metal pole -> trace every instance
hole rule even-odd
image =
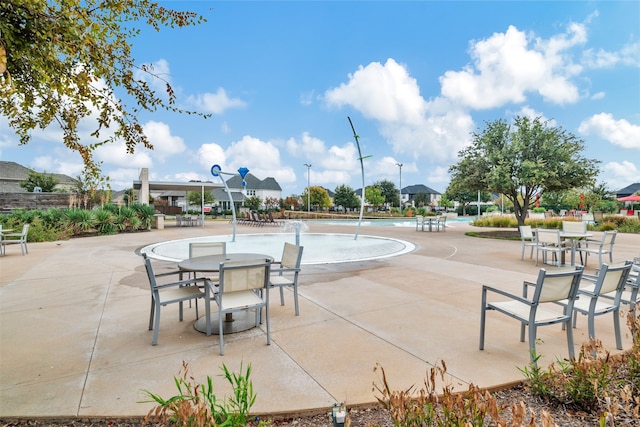
[[[307,208],[308,214],[310,217],[310,169],[312,165],[313,164],[309,164],[305,163],[306,168],[307,166],[308,172],[308,184],[307,189],[308,195]]]
[[[402,172],[401,174],[403,164],[401,163],[396,163],[396,166],[399,166],[399,208],[401,214],[402,212]]]
[[[364,170],[363,159],[371,156],[362,157],[359,141],[359,136],[356,132],[353,123],[348,115],[348,120],[352,129],[353,134],[358,148],[359,160],[361,165],[362,181],[362,190],[361,205],[359,219],[356,229],[354,240],[357,240],[363,216],[364,207],[365,201],[365,194],[366,194]]]

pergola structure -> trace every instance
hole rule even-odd
[[[223,188],[223,183],[205,182],[178,182],[156,181],[149,181],[148,168],[143,168],[141,171],[139,180],[133,182],[133,189],[138,191],[138,201],[143,204],[149,204],[149,198],[151,190],[158,191],[200,191],[202,195],[201,211],[202,219],[202,226],[204,227],[205,222],[204,203],[204,192],[213,190]]]

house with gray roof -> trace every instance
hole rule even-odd
[[[20,183],[27,180],[30,172],[45,173],[49,174],[48,172],[39,172],[21,165],[15,162],[7,161],[0,161],[0,193],[23,193],[27,192],[24,188],[20,187]],[[58,183],[55,187],[55,191],[68,192],[72,192],[78,185],[79,181],[67,175],[54,173],[49,173],[54,176]]]
[[[640,183],[634,183],[624,188],[619,190],[615,193],[617,198],[626,197],[635,194],[636,192],[640,192]]]
[[[417,194],[422,193],[427,194],[427,201],[428,205],[437,205],[442,196],[441,193],[425,185],[420,184],[416,185],[407,186],[401,189],[401,193],[403,206],[406,205],[411,205],[415,206],[414,199]]]

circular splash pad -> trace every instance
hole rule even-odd
[[[303,265],[340,263],[371,260],[396,256],[411,252],[415,249],[415,245],[403,240],[374,236],[360,235],[356,240],[352,234],[302,233],[299,237],[299,244],[304,247],[302,261]],[[236,240],[232,242],[232,235],[208,236],[175,240],[157,243],[143,247],[140,252],[152,258],[168,261],[179,262],[189,257],[189,243],[198,242],[226,242],[226,252],[231,253],[263,253],[272,257],[278,261],[281,257],[285,241],[296,245],[296,235],[287,233],[266,233],[264,234],[248,234],[236,235]]]

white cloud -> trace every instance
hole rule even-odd
[[[470,54],[474,62],[461,71],[447,71],[440,79],[442,95],[460,104],[476,109],[496,108],[508,103],[525,103],[527,92],[538,93],[548,101],[559,104],[572,103],[577,101],[579,97],[578,88],[569,80],[583,71],[580,65],[573,63],[568,52],[572,48],[586,42],[586,31],[584,25],[572,23],[565,34],[556,35],[546,40],[527,35],[513,26],[509,26],[505,33],[495,33],[489,38],[475,42],[470,48]]]
[[[618,51],[607,51],[603,49],[596,50],[592,49],[588,49],[583,52],[582,63],[586,66],[593,69],[608,68],[621,64],[627,66],[640,67],[640,42],[636,41],[625,45]]]
[[[220,165],[223,172],[234,173],[241,167],[248,167],[253,175],[261,179],[272,177],[280,183],[296,182],[295,173],[292,168],[281,164],[279,150],[273,143],[261,141],[260,139],[245,135],[241,140],[231,143],[228,148],[224,149],[220,145],[213,143],[202,145],[198,151],[198,160],[201,165],[208,170],[215,164]]]
[[[640,126],[632,124],[625,119],[615,120],[611,114],[607,113],[600,113],[593,116],[581,123],[578,129],[579,132],[586,135],[595,135],[617,146],[628,149],[640,149]]]
[[[388,59],[384,65],[374,62],[365,67],[361,67],[353,74],[349,75],[349,81],[325,92],[325,100],[329,106],[341,107],[347,105],[357,109],[367,118],[377,121],[380,132],[392,147],[395,153],[408,155],[416,159],[423,159],[429,162],[449,161],[456,158],[458,151],[469,143],[473,122],[468,114],[450,101],[442,98],[436,98],[427,102],[422,97],[416,80],[410,76],[405,68],[392,59]]]
[[[153,121],[150,121],[143,125],[143,131],[153,146],[153,157],[157,158],[162,161],[164,161],[174,155],[179,153],[183,153],[187,148],[182,138],[180,137],[171,135],[170,127],[165,123]]]
[[[594,100],[604,99],[606,95],[605,92],[601,91],[596,93],[592,95],[591,94],[591,99]]]
[[[188,96],[187,102],[193,105],[199,110],[208,113],[221,114],[226,110],[232,108],[240,108],[246,106],[245,102],[238,98],[229,98],[224,88],[218,88],[217,93],[206,93],[194,96]]]
[[[638,181],[638,177],[640,176],[640,170],[632,162],[626,161],[620,162],[610,162],[604,165],[602,174],[600,178],[607,183],[607,187],[613,190],[618,190]]]

